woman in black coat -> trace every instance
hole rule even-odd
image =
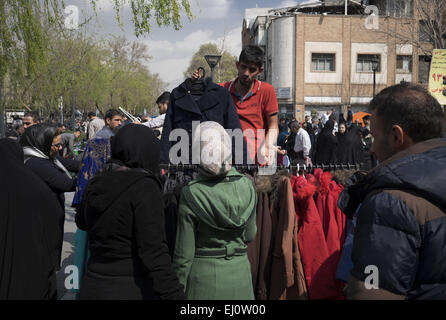
[[[361,164],[361,141],[359,133],[356,127],[351,127],[352,129],[348,132],[346,123],[340,123],[339,126],[339,130],[337,134],[337,143],[336,156],[338,164]]]
[[[161,183],[158,178],[160,149],[158,140],[150,128],[138,125],[130,124],[121,129],[111,140],[111,158],[103,168],[87,185],[79,211],[76,216],[76,223],[79,228],[88,232],[89,248],[91,254],[83,281],[80,294],[81,299],[117,300],[166,299],[185,299],[184,290],[173,270],[166,241]]]
[[[63,159],[58,157],[58,152],[62,147],[60,141],[60,131],[53,127],[43,124],[38,124],[27,128],[20,140],[20,143],[23,148],[25,165],[29,168],[47,184],[59,201],[60,208],[58,218],[60,231],[62,234],[60,245],[59,260],[60,262],[62,250],[65,218],[65,201],[64,192],[74,192],[77,182],[75,178],[72,178],[68,170],[75,172],[79,170],[79,162],[72,160]]]
[[[46,184],[28,168],[23,164],[24,158],[23,151],[18,143],[8,139],[0,139],[0,293],[0,300],[10,299],[29,300],[57,299],[56,284],[56,267],[59,261],[59,251],[62,237],[56,217],[62,213],[56,197]]]
[[[336,164],[337,162],[336,156],[337,140],[336,136],[333,134],[334,126],[335,125],[334,121],[330,119],[326,123],[322,131],[318,136],[316,145],[315,164],[319,165],[326,164],[324,165],[332,164]]]
[[[57,155],[62,148],[60,140],[60,132],[57,128],[42,124],[38,124],[27,128],[20,141],[25,155],[25,164],[45,182],[58,197],[61,207],[65,208],[65,202],[64,193],[75,191],[77,181],[71,177],[69,171],[79,172],[80,162],[61,158]]]

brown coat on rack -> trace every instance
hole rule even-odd
[[[298,229],[297,228],[297,219],[294,204],[294,199],[290,179],[286,177],[282,177],[280,182],[279,189],[280,199],[279,212],[274,212],[273,215],[277,220],[277,226],[275,236],[272,266],[271,269],[271,279],[270,300],[308,300],[308,295],[304,273],[297,238]]]

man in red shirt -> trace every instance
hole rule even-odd
[[[276,93],[274,87],[268,83],[257,80],[257,78],[263,71],[264,52],[260,47],[252,45],[243,48],[236,66],[238,71],[238,77],[233,81],[220,84],[229,90],[237,109],[251,159],[255,159],[255,163],[268,164],[272,164],[277,148],[273,145],[277,141],[278,131],[278,105]]]
[[[277,142],[278,130],[278,105],[276,93],[274,87],[268,83],[257,80],[257,78],[263,71],[264,52],[259,46],[249,45],[243,49],[236,65],[238,72],[238,77],[232,81],[219,84],[228,89],[236,106],[250,157],[256,164],[265,164],[269,165],[273,164],[277,152],[285,154],[273,145]],[[198,69],[192,77],[199,78]]]

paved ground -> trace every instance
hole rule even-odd
[[[65,208],[66,214],[64,230],[64,239],[62,253],[62,262],[60,271],[57,274],[57,281],[58,299],[65,300],[74,300],[74,295],[66,290],[64,283],[67,274],[64,273],[65,269],[68,265],[73,265],[74,253],[74,239],[77,228],[74,220],[75,212],[73,208],[71,208],[71,204],[74,196],[74,192],[72,193],[65,193]]]

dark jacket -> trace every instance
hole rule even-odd
[[[177,143],[174,141],[169,141],[169,136],[172,130],[177,129],[185,129],[189,136],[189,163],[192,163],[192,150],[191,146],[192,138],[192,121],[204,122],[205,121],[214,121],[220,124],[226,129],[241,129],[241,125],[235,105],[228,90],[212,82],[208,83],[201,96],[190,94],[190,83],[187,80],[178,87],[173,90],[171,96],[165,119],[161,140],[161,149],[160,164],[169,164],[169,152],[171,147]],[[244,159],[246,152],[244,146]]]
[[[120,300],[159,299],[185,299],[183,288],[179,282],[172,267],[165,235],[163,203],[160,183],[157,177],[159,153],[159,141],[149,127],[130,124],[121,129],[111,140],[111,148],[112,158],[94,178],[89,181],[83,195],[76,221],[78,228],[88,232],[89,247],[91,255],[80,293],[80,299]]]
[[[346,291],[348,299],[446,299],[446,248],[445,244],[446,234],[446,139],[434,139],[417,144],[385,161],[354,185],[346,188],[339,199],[339,205],[342,211],[351,217],[360,203],[354,237],[354,242],[352,255],[353,267]],[[364,282],[369,275],[365,271],[366,266],[377,266],[379,273],[379,290],[366,290]]]
[[[337,134],[337,138],[336,159],[338,164],[360,164],[362,159],[361,160],[362,150],[362,144],[360,136],[358,130],[352,130],[343,134],[339,132]]]
[[[333,135],[334,121],[328,120],[322,132],[318,134],[315,153],[315,164],[319,165],[326,164],[333,164],[337,163],[336,155],[337,141],[337,137]]]
[[[347,114],[347,121],[348,123],[352,123],[353,119],[353,113],[350,109]]]
[[[77,179],[71,179],[60,169],[56,166],[52,160],[34,157],[32,157],[26,162],[26,165],[45,182],[48,183],[47,184],[57,197],[62,208],[65,208],[65,203],[64,192],[72,192],[76,189]],[[78,172],[80,168],[67,164],[79,163],[73,160],[65,161],[69,159],[63,159],[58,156],[58,159],[69,171]]]

